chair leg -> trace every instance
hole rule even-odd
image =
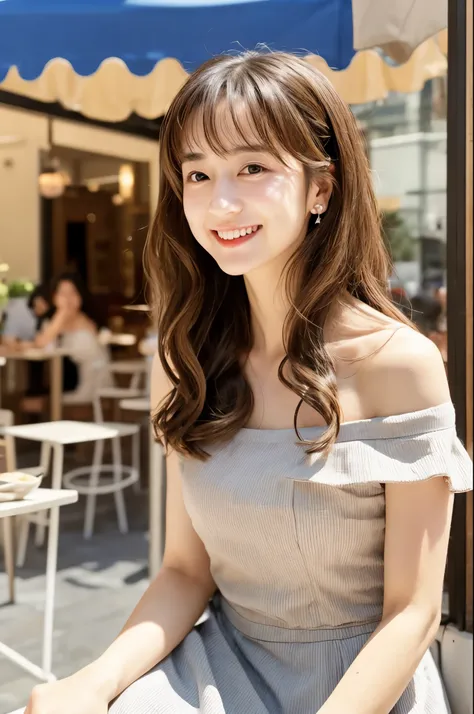
[[[129,386],[130,389],[137,389],[140,387],[141,377],[141,373],[137,372],[137,373],[133,374],[130,381]]]
[[[91,469],[89,481],[89,487],[94,489],[98,487],[100,479],[100,470],[103,461],[104,443],[103,441],[97,441],[94,447],[93,463]],[[89,493],[86,497],[86,505],[83,535],[84,539],[90,539],[93,533],[94,527],[96,504],[96,493]]]
[[[114,492],[114,496],[117,514],[118,524],[120,533],[124,534],[128,533],[128,524],[123,489],[120,488]],[[116,484],[120,483],[122,476],[122,468],[121,447],[120,438],[118,437],[112,439],[113,463],[113,479]]]
[[[101,398],[100,393],[97,393],[94,398],[92,403],[93,409],[93,414],[94,422],[99,424],[104,422],[104,418]]]
[[[140,432],[136,432],[138,433],[132,435],[132,467],[136,472],[138,476],[137,481],[133,484],[133,488],[135,493],[141,493],[140,472]]]
[[[9,599],[12,604],[15,600],[15,569],[14,546],[14,520],[11,516],[4,519],[3,527],[4,537],[4,549],[5,569],[8,576],[9,595]]]

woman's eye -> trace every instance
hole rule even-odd
[[[257,164],[251,164],[246,167],[245,166],[244,172],[250,174],[250,175],[254,175],[262,173],[265,169],[263,167]]]
[[[189,176],[189,180],[192,182],[201,182],[206,179],[207,179],[207,177],[204,173],[200,172],[192,172]]]

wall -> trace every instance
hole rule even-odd
[[[26,277],[36,282],[40,276],[40,199],[37,187],[37,179],[40,168],[39,160],[40,150],[47,148],[47,121],[45,116],[0,105],[0,262],[7,262],[10,266],[9,280]],[[54,119],[53,124],[53,141],[55,145],[114,157],[134,162],[148,163],[150,207],[154,210],[158,193],[158,142],[64,120]],[[2,136],[15,136],[19,139],[18,143],[7,145],[2,143]]]
[[[0,262],[6,262],[11,266],[8,279],[28,278],[36,281],[39,277],[40,261],[40,245],[39,241],[40,219],[40,204],[37,186],[37,179],[39,172],[39,151],[47,146],[47,123],[44,117],[13,109],[0,105],[0,142],[3,136],[18,137],[18,142],[13,144],[0,143]]]

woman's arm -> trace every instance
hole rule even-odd
[[[34,344],[35,347],[43,348],[55,341],[62,332],[67,324],[69,317],[67,313],[61,310],[57,310],[52,318],[35,337]]]
[[[452,497],[442,477],[425,482],[410,484],[390,484],[386,486],[387,518],[385,554],[385,601],[382,621],[329,698],[318,714],[389,714],[407,687],[421,659],[433,641],[440,623],[442,587],[449,535],[452,505]]]
[[[444,478],[434,478],[423,482],[386,484],[386,510],[384,604],[382,621],[321,709],[318,714],[389,714],[410,682],[420,661],[434,639],[440,622],[443,584],[452,512],[453,497]],[[437,348],[423,337],[402,329],[403,342],[396,340],[387,354],[381,354],[366,376],[371,379],[367,390],[373,397],[373,413],[397,414],[419,410],[448,401],[449,395],[444,368]]]
[[[180,480],[180,467],[177,455],[173,452],[167,459],[167,502],[165,554],[161,569],[140,600],[117,638],[99,658],[71,678],[78,681],[78,686],[92,688],[109,702],[117,696],[132,683],[166,657],[189,633],[204,610],[216,587],[210,574],[208,554],[193,527],[184,506]],[[159,361],[155,356],[152,374],[152,404],[156,405],[169,389]],[[61,682],[39,686],[37,696],[41,706],[31,708],[32,714],[50,712],[47,705],[56,704],[58,697],[55,693],[55,687],[59,688]],[[73,683],[68,682],[67,691],[74,691]],[[55,712],[61,709],[51,706],[51,710]]]
[[[94,679],[106,683],[108,699],[114,698],[134,681],[167,656],[188,634],[203,611],[215,589],[215,585],[210,574],[208,556],[201,541],[195,532],[184,506],[181,488],[180,467],[178,456],[172,452],[167,458],[167,500],[165,553],[162,568],[141,599],[118,637],[108,649],[91,667]],[[152,404],[154,408],[169,390],[169,385],[156,355],[152,371]]]

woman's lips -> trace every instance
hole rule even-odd
[[[242,243],[246,242],[253,238],[262,226],[257,225],[247,227],[237,228],[233,230],[212,230],[211,232],[219,243],[221,245],[228,247],[242,245]]]

